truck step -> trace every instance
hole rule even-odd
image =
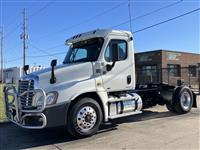
[[[127,116],[138,114],[141,114],[143,112],[141,111],[134,111],[136,112],[131,112],[122,114],[118,114],[113,116],[109,116],[108,119],[114,119]]]
[[[114,97],[108,99],[109,104],[110,103],[122,101],[131,100],[129,99],[134,99],[136,97],[131,97],[117,98],[112,98]]]

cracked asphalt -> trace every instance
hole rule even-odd
[[[190,113],[182,115],[176,115],[167,111],[167,109],[163,106],[157,106],[147,110],[142,114],[114,120],[111,125],[104,125],[98,133],[92,137],[76,140],[71,137],[61,128],[56,128],[40,130],[31,130],[23,129],[11,123],[6,123],[0,124],[0,150],[4,150],[9,149],[13,150],[16,149],[46,149],[50,150],[57,149],[64,149],[68,150],[73,149],[119,149],[123,150],[130,149],[175,149],[186,150],[191,149],[196,150],[200,150],[200,108],[194,108]]]

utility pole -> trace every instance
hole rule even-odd
[[[131,10],[131,2],[132,1],[128,0],[128,4],[129,14],[129,18],[130,28],[131,33],[132,31],[132,23]]]
[[[20,36],[20,37],[23,41],[23,68],[26,64],[26,53],[27,45],[28,35],[26,29],[27,31],[26,20],[27,20],[26,15],[26,10],[24,7],[23,14],[23,32]],[[25,72],[24,73],[25,75]]]
[[[1,83],[3,83],[3,29],[2,27],[1,34]]]

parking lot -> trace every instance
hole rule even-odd
[[[197,150],[200,149],[200,133],[199,129],[200,125],[200,108],[194,109],[189,113],[184,115],[175,115],[167,111],[164,107],[159,106],[146,110],[143,114],[127,117],[122,119],[118,119],[113,121],[112,125],[104,125],[100,131],[95,135],[91,137],[83,139],[76,140],[69,136],[62,128],[56,129],[34,130],[30,130],[22,129],[10,123],[0,124],[0,149],[36,149],[124,149],[122,150],[129,149],[181,149],[179,150],[188,149],[193,149]]]

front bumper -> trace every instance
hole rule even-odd
[[[32,129],[41,129],[46,127],[50,127],[61,126],[66,125],[67,117],[67,112],[69,104],[70,103],[65,103],[54,106],[50,106],[47,108],[45,103],[46,99],[46,95],[43,89],[38,89],[31,91],[27,91],[19,95],[15,87],[11,85],[6,85],[4,88],[4,92],[5,112],[8,119],[8,120],[14,123],[23,128]],[[44,102],[40,108],[34,107],[31,109],[23,109],[20,102],[20,97],[28,93],[29,92],[38,92],[42,93],[43,102]]]

